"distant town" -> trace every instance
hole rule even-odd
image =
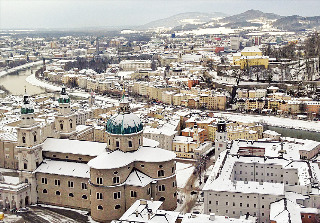
[[[0,219],[6,222],[87,222],[140,223],[144,222],[201,223],[227,222],[242,223],[303,223],[320,222],[320,157],[320,35],[317,31],[320,26],[319,17],[284,16],[253,10],[236,15],[188,13],[153,22],[141,27],[111,31],[56,31],[2,30],[0,34],[0,212]]]

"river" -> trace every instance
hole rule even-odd
[[[303,139],[307,139],[316,141],[320,141],[320,132],[308,131],[307,130],[293,129],[281,127],[275,126],[264,125],[264,131],[266,130],[270,130],[275,131],[281,134],[282,137],[287,137]]]
[[[24,94],[26,85],[27,93],[31,95],[43,93],[45,92],[45,89],[29,84],[26,80],[26,78],[34,72],[34,73],[43,65],[38,65],[32,67],[21,70],[17,72],[6,75],[2,77],[0,77],[0,85],[4,86],[4,88],[8,90],[12,95],[20,95]]]

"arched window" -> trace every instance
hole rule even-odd
[[[73,193],[69,193],[69,197],[74,197],[74,194]]]
[[[116,206],[115,204],[115,209],[120,209],[121,207],[118,203]]]
[[[160,197],[159,201],[165,201],[165,197]]]
[[[60,191],[56,191],[56,195],[60,196],[61,195]]]
[[[99,210],[103,210],[103,206],[102,205],[98,205],[97,208]]]
[[[73,126],[72,123],[73,122],[70,122],[70,126],[71,130]]]
[[[25,143],[26,143],[26,137],[24,135],[22,138],[22,142]]]
[[[87,195],[82,195],[82,199],[87,199]]]
[[[37,136],[35,134],[34,136],[34,142],[38,141],[37,140]]]
[[[64,124],[60,123],[60,129],[63,130],[63,125]]]
[[[48,193],[47,189],[43,189],[43,193],[46,193],[44,194]]]

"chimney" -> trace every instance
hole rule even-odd
[[[147,200],[140,199],[140,205],[147,205]]]

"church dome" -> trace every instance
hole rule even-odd
[[[139,117],[136,115],[132,113],[127,113],[119,112],[111,117],[107,122],[106,129],[107,132],[113,134],[130,134],[137,133],[143,130],[143,126]]]

